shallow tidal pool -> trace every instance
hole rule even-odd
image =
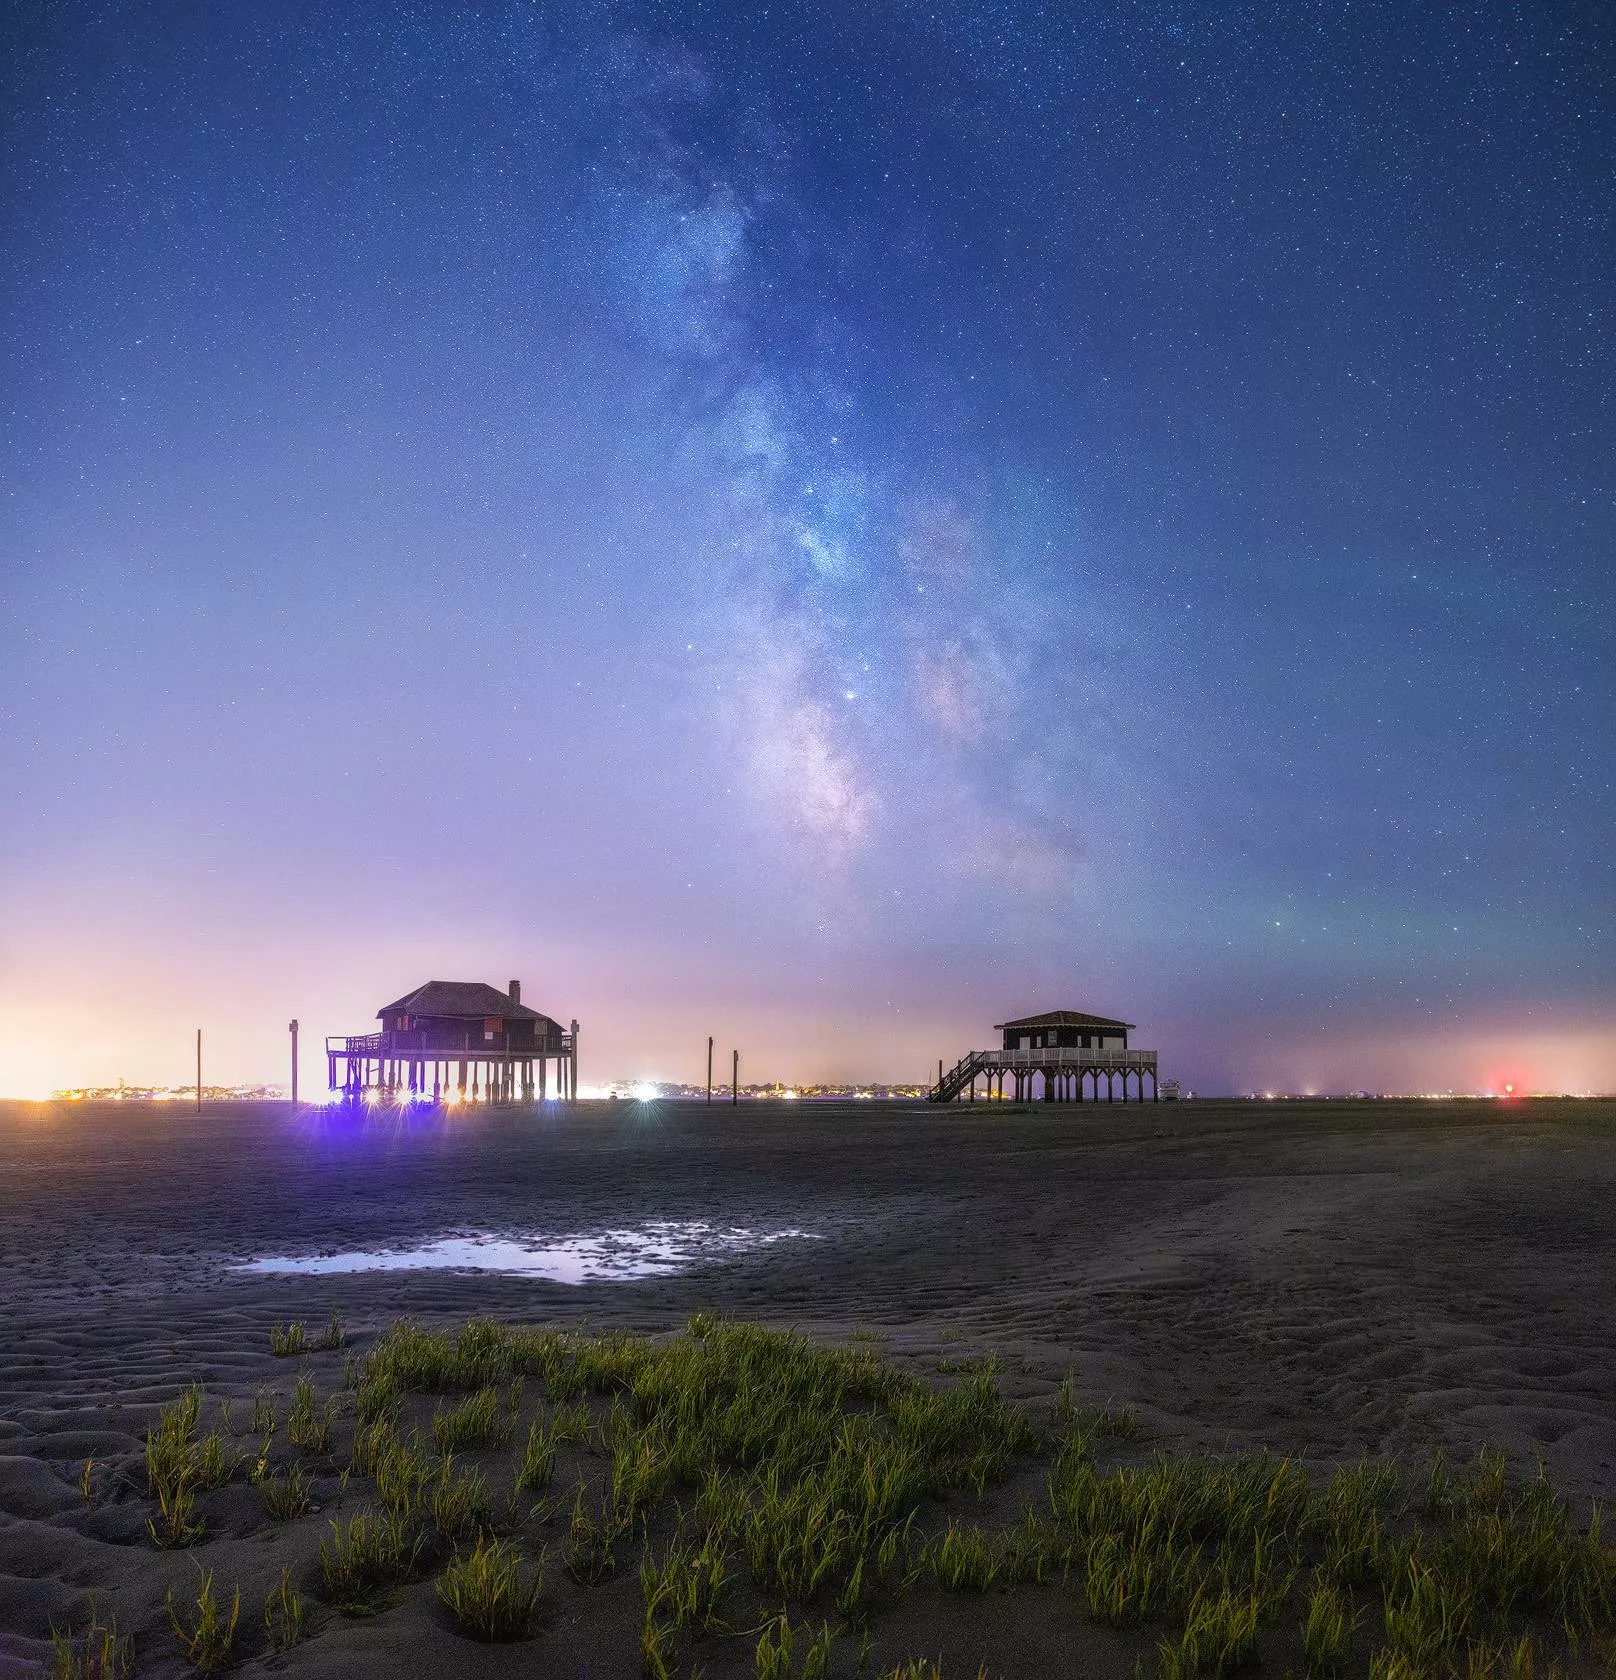
[[[707,1263],[738,1257],[783,1242],[821,1240],[816,1233],[794,1228],[766,1231],[696,1222],[666,1221],[586,1233],[517,1236],[475,1232],[447,1235],[411,1248],[386,1248],[302,1256],[265,1256],[231,1265],[228,1270],[252,1274],[337,1274],[370,1271],[425,1270],[483,1271],[574,1284],[680,1274]]]

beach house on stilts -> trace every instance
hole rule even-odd
[[[1129,1047],[1132,1023],[1076,1011],[1058,1010],[1005,1022],[993,1029],[1003,1035],[1001,1046],[969,1053],[945,1073],[940,1064],[938,1081],[929,1094],[929,1101],[977,1100],[979,1084],[986,1098],[1059,1102],[1101,1101],[1102,1082],[1106,1100],[1144,1100],[1144,1081],[1150,1080],[1151,1100],[1158,1100],[1157,1052]]]
[[[542,1101],[549,1095],[550,1064],[555,1063],[555,1096],[568,1101],[577,1094],[578,1021],[567,1027],[522,1003],[520,981],[512,980],[504,993],[485,983],[432,981],[378,1010],[379,1033],[326,1039],[330,1088],[353,1100],[375,1096],[429,1101],[502,1103]]]

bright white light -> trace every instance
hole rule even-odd
[[[790,1089],[786,1089],[781,1094],[784,1099],[797,1099],[799,1094],[796,1090]]]
[[[454,1088],[449,1091],[445,1099],[446,1103],[452,1106],[459,1105],[464,1099],[462,1094],[458,1088]]]
[[[376,1105],[380,1100],[380,1092],[373,1088],[365,1090],[363,1099],[366,1104],[372,1106]]]
[[[633,1085],[631,1093],[633,1100],[641,1102],[647,1102],[657,1100],[661,1095],[659,1086],[646,1082]]]

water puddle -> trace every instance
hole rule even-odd
[[[736,1257],[784,1241],[821,1240],[816,1233],[795,1229],[765,1231],[695,1222],[654,1222],[638,1227],[553,1237],[515,1237],[476,1233],[447,1236],[414,1248],[358,1251],[300,1257],[263,1257],[228,1267],[232,1271],[256,1274],[323,1274],[426,1269],[490,1272],[573,1284],[678,1275],[702,1264]]]

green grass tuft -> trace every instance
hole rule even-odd
[[[303,1635],[303,1609],[300,1597],[292,1585],[290,1565],[282,1567],[278,1581],[266,1596],[263,1619],[267,1641],[271,1650],[283,1651],[299,1643]]]
[[[284,1327],[278,1323],[271,1327],[269,1339],[271,1354],[276,1357],[298,1357],[309,1351],[309,1342],[304,1324],[300,1321],[294,1321]]]
[[[53,1680],[122,1680],[131,1673],[133,1662],[133,1639],[128,1635],[119,1635],[115,1616],[102,1625],[92,1597],[88,1627],[76,1636],[51,1626],[52,1657],[50,1673]]]
[[[480,1640],[495,1641],[521,1638],[529,1630],[536,1610],[542,1583],[542,1564],[535,1566],[531,1580],[523,1583],[520,1557],[504,1540],[481,1538],[469,1557],[456,1556],[437,1583],[437,1594],[465,1631]]]
[[[1182,1634],[1176,1643],[1165,1642],[1159,1646],[1161,1680],[1187,1680],[1194,1675],[1216,1680],[1247,1664],[1254,1656],[1261,1608],[1256,1597],[1224,1590],[1217,1597],[1201,1596],[1191,1605]]]
[[[985,1591],[999,1579],[1002,1567],[1001,1551],[979,1527],[966,1528],[950,1523],[941,1540],[931,1549],[929,1561],[939,1584],[950,1590]]]
[[[723,1539],[709,1534],[698,1543],[687,1538],[681,1529],[659,1555],[648,1542],[639,1568],[644,1610],[642,1652],[648,1673],[656,1680],[670,1673],[674,1644],[680,1633],[725,1631],[719,1605],[731,1576],[732,1556]]]
[[[273,1521],[284,1521],[293,1519],[307,1512],[313,1503],[312,1485],[301,1463],[296,1463],[284,1474],[267,1477],[259,1483],[260,1491],[266,1512]]]
[[[553,1474],[557,1441],[553,1432],[547,1433],[541,1421],[536,1419],[532,1424],[515,1477],[514,1490],[518,1495],[547,1486]]]
[[[204,1524],[194,1519],[197,1496],[227,1481],[235,1465],[226,1456],[217,1432],[198,1441],[196,1433],[203,1399],[203,1389],[193,1385],[172,1404],[161,1409],[157,1423],[147,1433],[145,1447],[148,1491],[158,1501],[158,1518],[147,1523],[153,1544],[164,1549],[188,1546],[203,1538]]]
[[[322,1407],[317,1404],[312,1378],[305,1372],[295,1384],[292,1406],[287,1419],[288,1434],[294,1445],[309,1453],[324,1454],[330,1451],[334,1421],[334,1402],[328,1399]]]
[[[450,1409],[439,1408],[432,1421],[433,1440],[440,1455],[470,1449],[501,1447],[509,1440],[511,1429],[509,1418],[501,1411],[497,1389],[488,1385]]]
[[[586,1506],[584,1482],[580,1481],[577,1488],[562,1560],[566,1572],[581,1585],[590,1586],[601,1584],[614,1572],[616,1565],[616,1545],[626,1531],[611,1516],[609,1510],[597,1518]]]
[[[469,1539],[489,1531],[492,1519],[492,1502],[486,1477],[476,1469],[456,1475],[452,1453],[442,1458],[436,1482],[431,1491],[431,1511],[433,1523],[440,1534],[451,1540]]]
[[[824,1624],[816,1636],[805,1626],[794,1629],[783,1610],[765,1629],[755,1651],[755,1680],[823,1680],[828,1672],[830,1654],[834,1636],[828,1624]]]
[[[348,1616],[369,1616],[390,1603],[395,1588],[412,1577],[421,1545],[420,1534],[413,1534],[403,1519],[391,1513],[379,1514],[366,1510],[355,1515],[345,1526],[332,1521],[330,1540],[321,1542],[319,1555],[325,1594],[332,1606]]]
[[[1309,1593],[1303,1626],[1303,1643],[1308,1672],[1318,1675],[1333,1675],[1343,1667],[1358,1621],[1350,1601],[1337,1587],[1321,1580],[1315,1582]]]
[[[240,1588],[235,1589],[227,1612],[214,1590],[212,1569],[202,1573],[194,1614],[181,1617],[171,1590],[166,1599],[170,1621],[192,1665],[202,1673],[211,1673],[228,1666],[235,1658],[235,1638],[240,1609]]]

